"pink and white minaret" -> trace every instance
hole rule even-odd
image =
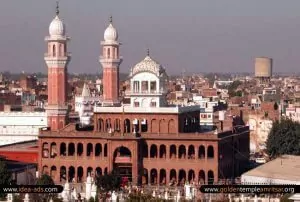
[[[49,27],[49,36],[46,37],[45,40],[48,46],[47,51],[44,58],[46,63],[48,67],[48,103],[46,109],[48,120],[48,126],[50,126],[52,130],[57,130],[63,128],[67,123],[68,108],[67,101],[67,66],[71,58],[69,53],[67,51],[67,43],[70,38],[66,36],[65,32],[66,32],[65,26],[63,22],[59,17],[59,8],[57,3],[56,11],[56,15]]]
[[[101,41],[102,50],[102,54],[99,60],[103,68],[103,106],[116,106],[120,104],[119,93],[119,66],[122,61],[122,59],[119,54],[119,50],[120,44],[118,41],[118,35],[117,30],[113,27],[112,22],[112,17],[110,17],[110,23],[104,33],[104,41]]]

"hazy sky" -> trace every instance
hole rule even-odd
[[[122,43],[121,52],[124,60],[120,67],[122,72],[128,72],[129,68],[144,58],[146,54],[146,49],[150,47],[150,53],[152,57],[166,67],[169,74],[179,73],[184,69],[188,72],[253,72],[255,56],[266,56],[274,58],[274,71],[299,72],[300,68],[300,0],[146,0],[60,0],[60,7],[61,15],[67,27],[67,32],[71,39],[69,49],[72,53],[72,60],[69,66],[69,71],[75,73],[89,72],[94,73],[102,71],[98,59],[100,52],[100,42],[103,38],[103,33],[108,24],[109,15],[113,15],[114,24],[119,33],[119,38]],[[23,71],[30,72],[40,71],[45,73],[46,67],[42,56],[47,48],[43,38],[48,34],[48,27],[55,15],[55,0],[1,0],[0,11],[0,71],[9,70],[15,72]]]

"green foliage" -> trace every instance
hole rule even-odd
[[[4,160],[0,159],[0,185],[7,185],[11,184],[12,180],[12,176],[10,171],[8,170],[6,162]],[[6,194],[2,193],[0,193],[0,199],[5,198],[6,196]]]
[[[8,170],[6,162],[2,160],[0,160],[0,185],[8,185],[10,184],[12,180],[12,176],[10,171]]]
[[[23,199],[22,199],[21,195],[13,194],[13,202],[23,202]]]
[[[102,189],[102,190],[106,192],[110,191],[117,190],[120,188],[121,182],[121,178],[118,172],[114,170],[111,173],[102,175],[96,177],[96,183],[97,187]]]
[[[287,199],[293,195],[291,194],[286,194],[284,195],[280,198],[280,202],[293,202],[293,200]]]
[[[228,86],[228,93],[230,97],[239,96],[241,92],[237,94],[236,91],[238,87],[242,84],[242,82],[238,80],[237,80],[233,82]]]
[[[170,200],[155,198],[151,195],[147,194],[135,193],[131,193],[126,200],[126,202],[150,202],[148,201],[155,202],[170,202],[174,200]]]
[[[39,178],[37,179],[36,184],[37,185],[55,185],[55,184],[52,178],[50,178],[52,177],[46,174],[44,174]],[[49,201],[51,197],[54,200],[58,199],[57,198],[57,194],[55,193],[48,193],[50,194],[44,193],[46,194],[36,194],[35,197],[39,199],[41,201]]]
[[[278,110],[279,107],[276,101],[274,104],[274,110]]]
[[[38,177],[38,181],[37,179],[36,185],[54,185],[54,182],[52,178],[50,178],[52,177],[46,174],[43,174],[39,179]]]
[[[87,201],[90,202],[95,202],[94,198],[93,197],[89,197],[91,198]]]
[[[287,154],[294,155],[300,155],[300,124],[289,119],[283,119],[279,122],[278,120],[274,122],[266,143],[267,151],[267,152],[270,157],[271,158],[275,158],[281,155]]]

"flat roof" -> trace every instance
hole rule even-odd
[[[282,156],[277,158],[260,166],[249,171],[243,174],[243,176],[264,177],[264,178],[279,179],[295,181],[299,181],[300,183],[300,156],[288,155],[284,155]]]
[[[28,152],[37,151],[38,149],[38,141],[36,140],[32,140],[34,141],[29,141],[16,143],[7,145],[0,146],[0,151],[21,151]]]

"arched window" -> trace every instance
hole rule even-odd
[[[108,48],[107,51],[107,58],[110,58],[110,48]]]
[[[53,57],[56,57],[56,46],[54,44],[52,48]]]

